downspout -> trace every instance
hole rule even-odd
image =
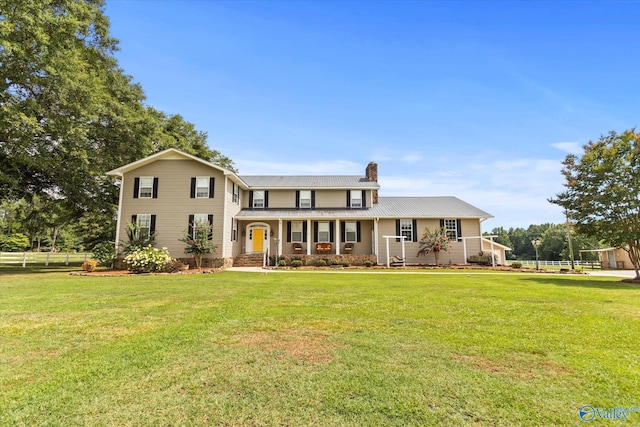
[[[119,247],[120,237],[121,222],[122,210],[123,199],[124,185],[124,176],[121,176],[121,180],[119,199],[117,216],[115,241],[114,244],[116,255],[117,257]]]

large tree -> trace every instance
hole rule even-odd
[[[105,176],[107,171],[170,147],[175,147],[233,170],[233,161],[206,145],[206,135],[178,115],[167,115],[144,104],[143,90],[119,66],[114,56],[118,42],[109,33],[109,22],[103,11],[104,0],[0,0],[0,200],[33,202],[35,196],[47,206],[56,206],[71,213],[85,224],[100,223],[100,229],[91,237],[94,241],[111,238],[118,194],[118,189],[112,179]]]
[[[563,172],[566,190],[549,201],[564,207],[574,222],[579,232],[593,236],[612,245],[621,247],[628,252],[636,273],[636,278],[640,279],[640,136],[633,128],[619,134],[613,131],[596,142],[590,141],[584,148],[584,152],[580,158],[571,154],[565,158]]]

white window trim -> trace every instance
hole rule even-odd
[[[444,222],[445,234],[450,240],[454,241],[458,239],[459,231],[457,225],[457,220],[455,219],[444,219]]]
[[[345,242],[350,243],[352,243],[357,242],[357,222],[345,222]],[[353,230],[349,230],[350,226],[351,225],[353,226]],[[351,232],[353,236],[351,239],[349,236]]]
[[[303,222],[301,221],[292,221],[291,224],[291,242],[300,243],[304,242],[303,241]],[[299,233],[299,239],[295,237],[294,237],[296,233]],[[299,226],[299,230],[295,230],[296,227]]]
[[[265,194],[264,190],[255,190],[253,193],[253,208],[264,208],[265,198]],[[260,198],[256,198],[257,193],[258,194],[262,194]],[[259,204],[256,202],[260,202]]]
[[[198,224],[206,224],[208,227],[209,223],[208,214],[194,214],[194,218],[192,226],[192,233],[193,233],[191,237],[194,238],[196,237],[197,227]]]
[[[232,201],[237,204],[239,204],[240,194],[240,190],[238,184],[234,184],[233,188],[233,192]]]
[[[309,190],[300,190],[299,195],[299,207],[302,208],[311,208],[312,203],[311,202],[311,191]],[[309,196],[307,197],[303,197],[303,193],[305,196]]]
[[[200,176],[196,177],[196,192],[195,197],[198,198],[209,198],[209,194],[210,188],[209,189],[210,181],[210,177],[206,176]],[[205,185],[201,186],[199,185],[201,180],[204,181]],[[201,190],[204,189],[203,195],[199,195],[199,190]]]
[[[150,236],[151,230],[151,214],[137,214],[136,219],[136,224],[140,230],[141,238],[142,236],[146,237]]]
[[[400,219],[400,234],[401,236],[405,236],[407,238],[404,240],[411,242],[413,239],[413,232],[414,234],[413,225],[413,220],[411,219]],[[407,233],[408,235],[404,234]]]
[[[140,177],[139,183],[138,196],[140,198],[152,198],[153,196],[153,189],[154,177],[146,176],[144,177]],[[143,185],[144,180],[149,180],[151,185],[147,186]],[[143,189],[149,189],[149,193],[148,195],[144,194],[143,196]]]
[[[350,195],[351,199],[350,202],[350,206],[353,208],[358,208],[363,207],[363,190],[351,190]],[[355,195],[359,195],[359,197],[354,197]]]
[[[318,222],[318,243],[330,243],[330,227],[329,222]],[[323,238],[323,234],[325,234],[326,232],[326,238]],[[326,231],[322,229],[326,227]]]

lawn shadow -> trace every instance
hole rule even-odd
[[[574,276],[566,277],[555,275],[541,275],[534,276],[520,279],[525,282],[531,282],[566,287],[578,287],[589,288],[610,289],[614,289],[618,290],[623,289],[640,291],[640,284],[634,283],[626,283],[622,281],[625,279],[614,277],[608,278],[600,276],[596,279],[586,276],[578,279]]]
[[[80,265],[58,266],[54,265],[46,266],[26,266],[28,267],[0,265],[0,276],[7,276],[11,275],[15,276],[22,275],[43,274],[50,273],[68,273],[81,270]]]

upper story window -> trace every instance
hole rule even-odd
[[[350,193],[350,207],[355,208],[359,208],[363,207],[363,191],[361,190],[351,190]]]
[[[136,177],[134,180],[134,198],[158,198],[158,177]]]
[[[255,208],[264,208],[265,206],[265,191],[261,190],[255,190],[257,191],[253,191],[253,203],[252,207]]]
[[[215,178],[207,176],[201,176],[197,177],[191,177],[191,183],[190,198],[213,198],[214,196]]]
[[[239,186],[234,183],[232,183],[233,188],[232,189],[232,202],[238,204],[239,202],[239,193],[240,191]]]
[[[309,190],[303,190],[299,192],[299,207],[302,208],[310,208],[312,207],[311,196],[311,191]]]
[[[291,241],[294,242],[302,242],[303,240],[303,222],[301,221],[292,221],[291,224]]]

